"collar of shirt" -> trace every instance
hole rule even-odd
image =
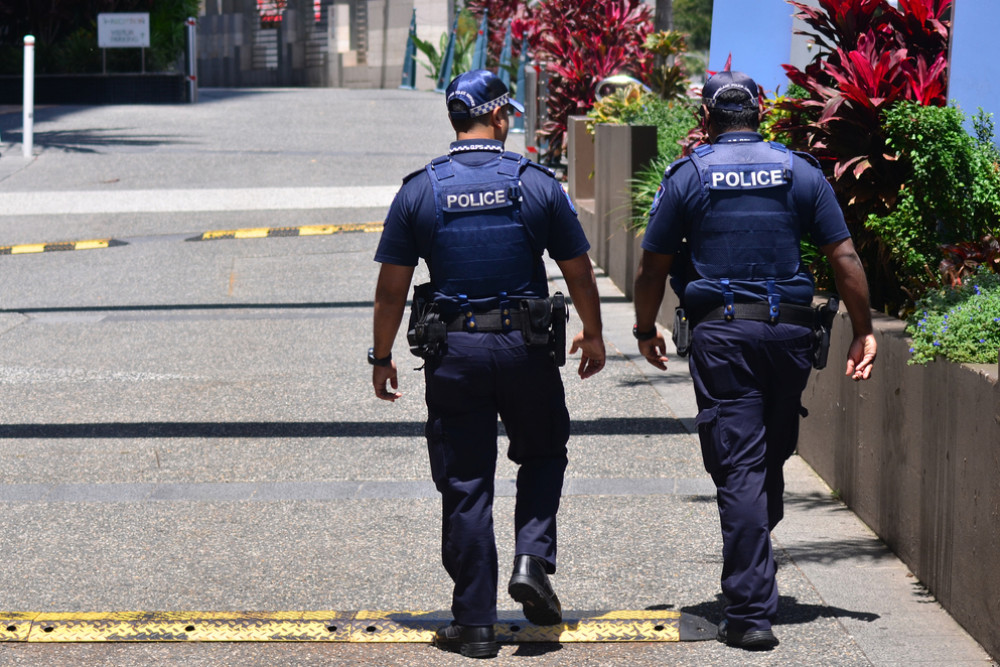
[[[734,132],[728,132],[718,136],[714,143],[719,144],[744,143],[753,143],[763,141],[763,138],[759,133],[750,131],[736,131]]]
[[[449,155],[453,155],[461,153],[482,152],[502,153],[504,149],[504,144],[498,140],[480,139],[468,139],[453,142],[450,144]]]

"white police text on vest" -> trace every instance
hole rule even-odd
[[[780,186],[787,184],[784,170],[779,168],[756,170],[711,171],[711,182],[710,187],[714,189],[743,189],[764,188]]]
[[[507,204],[506,190],[501,189],[492,191],[463,193],[449,193],[446,198],[446,205],[449,209],[454,208],[474,208],[489,207]]]

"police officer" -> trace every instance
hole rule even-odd
[[[771,628],[777,609],[778,595],[769,533],[782,517],[783,464],[796,448],[801,401],[816,349],[812,300],[815,284],[800,259],[799,244],[804,233],[810,236],[831,263],[840,297],[849,312],[853,333],[845,373],[856,380],[868,379],[876,353],[865,275],[832,189],[813,158],[766,141],[756,132],[761,118],[757,84],[744,73],[725,71],[714,75],[703,88],[702,117],[710,142],[668,167],[652,207],[635,284],[635,334],[640,352],[654,366],[666,370],[665,341],[654,322],[676,257],[687,256],[686,281],[682,297],[693,329],[689,362],[699,410],[696,420],[705,466],[716,485],[723,540],[722,590],[728,603],[718,633],[718,641],[746,649],[769,649],[779,644]]]
[[[532,623],[546,625],[561,623],[561,607],[547,576],[556,570],[556,517],[566,463],[569,420],[560,373],[548,344],[528,344],[541,333],[545,343],[549,294],[542,254],[545,250],[561,269],[583,328],[573,339],[570,352],[582,351],[578,374],[584,379],[602,370],[605,358],[598,294],[585,236],[569,199],[549,171],[504,148],[512,108],[524,112],[498,77],[485,69],[458,75],[446,90],[447,110],[457,138],[448,153],[407,177],[390,208],[375,258],[381,265],[375,296],[374,344],[369,353],[376,397],[393,402],[401,396],[391,351],[402,317],[415,264],[423,257],[430,272],[430,285],[416,288],[433,302],[432,315],[447,328],[446,340],[425,358],[428,448],[433,479],[443,498],[442,559],[454,583],[452,608],[455,623],[435,633],[438,647],[473,657],[494,657],[498,650],[495,633],[498,568],[492,516],[498,414],[510,439],[508,457],[519,465],[515,515],[515,560],[508,590]]]

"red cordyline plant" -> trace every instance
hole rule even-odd
[[[653,55],[642,47],[646,38],[653,28],[651,10],[642,0],[547,0],[535,6],[527,30],[534,59],[549,73],[547,108],[548,119],[539,130],[539,136],[547,141],[546,159],[551,162],[557,160],[562,153],[565,134],[569,115],[586,113],[593,105],[597,83],[604,78],[615,74],[626,73],[647,82],[653,65]]]
[[[520,55],[521,41],[531,21],[532,9],[527,6],[526,0],[466,0],[465,7],[480,23],[484,12],[488,10],[487,18],[488,26],[488,48],[487,67],[491,69],[498,67],[507,25],[511,23],[512,33],[512,62],[516,63]]]
[[[897,10],[885,0],[819,0],[819,8],[789,0],[812,30],[801,33],[811,37],[819,53],[803,71],[789,65],[783,66],[790,81],[806,91],[804,98],[783,98],[774,107],[784,113],[772,128],[797,149],[806,150],[822,161],[843,206],[852,232],[868,264],[873,286],[887,285],[890,292],[895,281],[877,237],[865,230],[864,223],[870,214],[883,215],[892,209],[907,172],[886,144],[882,128],[883,112],[899,101],[908,100],[924,105],[946,105],[947,48],[952,0],[899,0]],[[892,297],[873,288],[872,300],[875,307],[883,307]]]

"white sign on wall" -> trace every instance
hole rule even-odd
[[[98,42],[98,48],[148,48],[150,44],[149,13],[102,13],[97,16]]]

